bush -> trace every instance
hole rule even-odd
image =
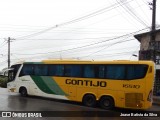
[[[0,76],[0,87],[6,88],[7,86],[8,77],[4,76]]]

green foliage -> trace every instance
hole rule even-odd
[[[6,88],[7,86],[8,77],[4,76],[0,76],[0,87],[2,87]]]

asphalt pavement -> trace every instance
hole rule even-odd
[[[160,105],[160,96],[153,96],[153,104]]]
[[[160,103],[160,97],[156,96],[154,96],[154,103],[151,108],[145,111],[144,110],[145,114],[141,113],[141,111],[137,111],[125,109],[116,108],[112,110],[104,110],[98,107],[98,106],[93,108],[91,107],[87,107],[83,105],[80,103],[76,103],[67,101],[63,101],[38,97],[31,96],[29,97],[20,97],[20,95],[16,93],[10,93],[4,88],[0,88],[0,111],[4,113],[0,113],[0,119],[1,120],[28,120],[56,120],[102,120],[106,120],[106,117],[113,120],[122,120],[127,119],[125,120],[132,119],[137,120],[141,119],[148,120],[159,120],[159,117],[154,117],[149,115],[152,114],[160,116],[159,115],[159,105],[156,103]],[[144,115],[148,113],[149,117],[142,116],[136,117],[129,117],[121,116],[121,114],[124,114],[131,115],[131,113],[135,113],[136,111],[136,114],[140,114]],[[42,117],[29,117],[32,115],[29,113],[41,113]],[[7,115],[8,117],[8,112],[12,113],[12,117],[10,118],[1,117],[3,115]],[[17,119],[16,115],[21,115]],[[24,115],[24,118],[23,117],[22,115]],[[25,117],[26,114],[27,117]]]

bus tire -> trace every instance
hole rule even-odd
[[[21,87],[19,93],[20,91],[20,93],[22,97],[26,97],[28,95],[27,90],[25,87]]]
[[[100,107],[104,109],[112,109],[114,106],[114,99],[112,97],[108,96],[102,96],[99,101]]]
[[[92,94],[88,94],[84,95],[84,96],[82,101],[84,105],[90,107],[94,107],[96,104],[96,97]]]

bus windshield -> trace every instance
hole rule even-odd
[[[11,66],[11,70],[9,70],[8,75],[8,82],[10,82],[14,80],[18,71],[19,68],[21,64],[19,64]]]

